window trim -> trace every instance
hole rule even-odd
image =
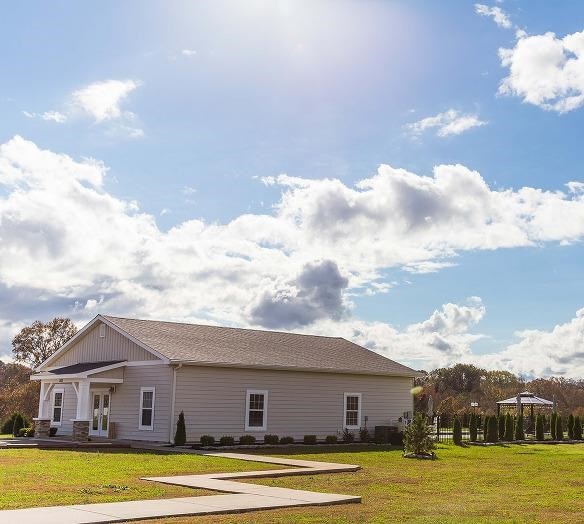
[[[99,327],[99,338],[105,338],[106,328],[105,324],[101,323]]]
[[[267,431],[268,404],[268,390],[246,389],[246,400],[245,419],[244,423],[245,431]],[[263,424],[261,427],[257,426],[249,426],[250,400],[250,396],[253,394],[261,394],[264,396],[263,419]]]
[[[361,429],[362,411],[362,394],[360,393],[345,392],[344,395],[343,423],[343,428],[352,430]],[[347,425],[347,401],[348,397],[358,397],[357,425]]]
[[[57,427],[61,427],[63,419],[64,401],[64,392],[65,392],[64,388],[53,388],[51,395],[51,426]],[[55,401],[55,397],[57,393],[61,393],[61,405],[59,406],[61,410],[61,415],[59,421],[55,421],[54,419]]]
[[[141,430],[154,431],[155,403],[156,395],[155,391],[156,387],[140,387],[140,407],[138,415],[138,429]],[[142,424],[142,416],[144,407],[143,406],[144,392],[152,392],[152,407],[151,409],[152,413],[151,424],[150,426],[146,426]],[[150,409],[149,407],[145,409]]]

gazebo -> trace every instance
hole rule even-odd
[[[551,401],[535,396],[533,393],[527,392],[523,392],[514,397],[499,401],[497,401],[497,412],[499,416],[502,405],[503,406],[510,407],[514,407],[519,410],[521,415],[523,416],[523,412],[524,406],[530,406],[530,417],[532,421],[534,417],[534,407],[543,408],[553,408],[555,403]]]

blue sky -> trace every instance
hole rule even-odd
[[[426,368],[464,360],[527,374],[581,375],[584,368],[582,239],[584,232],[582,187],[565,185],[581,181],[584,69],[581,2],[522,2],[314,1],[102,2],[98,5],[69,2],[24,2],[6,7],[0,25],[0,144],[0,295],[0,353],[8,357],[12,333],[35,318],[66,314],[81,323],[99,312],[114,314],[294,330],[346,336],[405,363]],[[374,178],[381,164],[408,171],[409,179],[388,170],[372,190],[355,184]],[[447,183],[437,182],[433,169],[450,165]],[[484,186],[479,189],[469,170],[478,172]],[[93,169],[90,180],[78,174]],[[481,232],[496,223],[496,233]]]

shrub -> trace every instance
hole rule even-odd
[[[504,440],[510,442],[514,440],[514,421],[512,416],[511,416],[508,412],[505,417],[505,429]]]
[[[492,416],[488,418],[487,433],[487,441],[493,443],[498,441],[498,421],[496,416]]]
[[[58,428],[56,427],[51,427],[49,430],[49,436],[52,437],[56,436],[58,431]]]
[[[201,435],[200,440],[201,446],[205,447],[214,446],[215,444],[215,439],[213,436],[207,435]],[[227,437],[225,438],[229,438],[231,437]]]
[[[573,441],[574,437],[574,424],[575,420],[573,414],[570,414],[568,418],[567,430],[568,434],[568,439]]]
[[[389,443],[394,446],[398,446],[403,447],[404,445],[404,432],[392,431],[394,432],[390,432],[389,439]]]
[[[426,418],[423,414],[418,413],[412,422],[407,426],[403,436],[404,448],[407,453],[412,453],[418,455],[429,455],[436,446],[433,436],[433,428],[427,423]]]
[[[371,436],[369,431],[367,427],[364,427],[360,429],[359,433],[360,441],[366,443],[371,441]]]
[[[536,440],[541,441],[545,440],[544,439],[544,423],[543,419],[541,415],[537,415],[536,420]]]
[[[342,441],[345,443],[350,443],[354,442],[355,437],[353,433],[346,428],[343,430],[342,437]]]
[[[12,434],[14,437],[18,437],[19,435],[20,430],[26,426],[25,421],[22,415],[18,413],[14,419],[14,421],[12,430]]]
[[[239,438],[239,444],[242,445],[252,445],[256,443],[256,437],[252,435],[244,435]]]
[[[181,410],[178,419],[176,426],[176,430],[175,434],[174,443],[177,446],[184,446],[186,443],[186,430],[184,414]]]
[[[557,439],[556,430],[556,425],[557,413],[553,412],[551,416],[550,423],[550,429],[551,437],[552,441]]]
[[[34,435],[35,431],[33,427],[28,427],[24,428],[20,428],[18,436],[21,437],[34,437]]]
[[[235,445],[235,441],[234,437],[230,436],[222,436],[219,440],[219,445],[222,446],[233,446]]]
[[[564,439],[564,434],[562,417],[558,414],[556,417],[555,423],[555,427],[556,439],[560,441]]]
[[[485,415],[483,418],[483,439],[486,443],[488,440],[487,441],[488,434],[488,424],[490,417],[490,416]]]
[[[477,418],[475,414],[473,412],[470,416],[469,426],[470,440],[474,442],[478,440],[477,434],[478,436]]]
[[[3,422],[0,431],[1,434],[12,434],[15,418],[20,414],[15,412],[7,419]]]
[[[313,445],[317,444],[317,436],[315,435],[304,435],[303,439],[303,443],[307,445]]]
[[[290,436],[285,436],[280,439],[280,444],[286,445],[295,443],[294,442],[294,438]]]
[[[523,416],[519,415],[516,420],[515,429],[515,440],[525,440],[525,436],[523,424]]]
[[[506,418],[505,420],[505,415],[501,414],[499,414],[498,419],[498,437],[499,441],[504,439],[505,431],[506,425],[505,427]]]
[[[459,445],[463,444],[462,443],[462,425],[460,420],[457,416],[454,418],[453,429],[453,440],[454,444]]]
[[[264,444],[275,445],[277,445],[280,441],[278,435],[274,435],[266,434],[264,437]]]
[[[325,442],[328,444],[335,444],[338,442],[338,438],[337,435],[328,435],[327,437],[326,435]]]
[[[577,415],[575,418],[574,425],[574,439],[577,440],[583,440],[583,433],[582,422],[580,416]]]

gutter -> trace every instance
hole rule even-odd
[[[183,364],[181,361],[177,366],[173,366],[172,390],[171,403],[170,417],[169,426],[169,443],[174,444],[174,437],[173,433],[174,425],[174,416],[176,401],[176,391],[177,371],[182,368]]]

